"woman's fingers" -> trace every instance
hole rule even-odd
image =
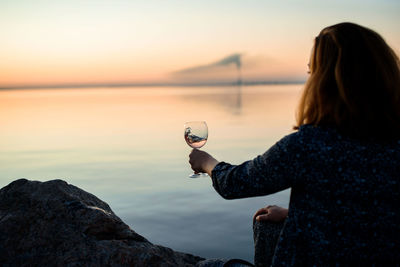
[[[209,154],[206,152],[201,150],[195,149],[193,149],[191,153],[189,155],[189,162],[190,164],[192,169],[196,172],[201,172],[208,173],[211,177],[211,173],[214,168],[219,162]]]
[[[202,160],[200,151],[196,149],[193,149],[189,155],[189,162],[193,171],[196,173],[200,172],[202,171],[201,166]]]
[[[259,209],[255,214],[255,216],[266,213],[269,211],[265,208],[261,208],[263,209]]]
[[[255,214],[254,217],[255,217],[261,214],[268,213],[270,208],[275,206],[276,205],[271,206],[270,204],[269,206],[267,206],[258,210]]]
[[[267,208],[264,208],[260,209],[255,213],[253,217],[253,221],[256,220],[257,216],[264,214],[268,212]]]
[[[267,214],[258,215],[256,218],[256,221],[268,221],[270,220],[269,216],[270,218],[270,214],[267,213]]]
[[[258,210],[253,217],[253,221],[265,221],[280,222],[285,220],[288,214],[288,210],[275,205],[270,205],[266,207]]]

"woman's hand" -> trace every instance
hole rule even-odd
[[[253,217],[253,221],[263,221],[280,222],[284,221],[287,218],[288,214],[288,209],[287,209],[274,205],[270,206],[268,206],[264,208],[258,210]]]
[[[189,156],[189,162],[191,166],[195,173],[199,173],[200,172],[207,173],[211,178],[211,173],[214,168],[219,162],[209,154],[206,152],[197,149],[193,149]]]

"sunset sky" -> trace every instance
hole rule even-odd
[[[243,80],[302,80],[306,78],[307,64],[313,38],[326,26],[345,21],[355,22],[371,28],[380,33],[399,55],[400,49],[400,0],[300,0],[264,1],[208,0],[197,1],[159,0],[127,1],[119,0],[107,1],[71,0],[67,1],[55,0],[0,0],[0,87],[97,83],[156,83],[214,81],[225,81],[236,78],[237,72],[235,64],[213,67],[207,71],[191,75],[182,75],[182,70],[199,66],[209,66],[231,55],[241,54]]]

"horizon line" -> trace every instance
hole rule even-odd
[[[188,87],[227,86],[245,86],[262,85],[285,84],[301,84],[305,82],[305,80],[277,80],[275,81],[252,81],[230,82],[208,82],[186,83],[172,83],[174,82],[166,83],[129,83],[131,82],[123,83],[74,83],[56,84],[34,85],[22,85],[4,86],[0,86],[0,90],[33,89],[48,89],[52,88],[56,89],[71,88],[83,88],[106,87],[113,87],[111,88],[120,87],[170,87],[174,86],[181,87]]]

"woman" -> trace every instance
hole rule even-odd
[[[400,76],[399,58],[376,32],[352,23],[341,23],[326,28],[316,37],[310,61],[310,76],[306,84],[298,109],[296,131],[280,140],[264,154],[237,166],[218,161],[206,152],[193,149],[189,161],[194,172],[207,172],[212,178],[214,189],[225,199],[233,199],[266,195],[290,188],[291,192],[288,214],[276,248],[272,266],[305,265],[327,266],[333,263],[380,264],[385,263],[392,264],[400,262]],[[258,216],[265,212],[259,211]]]

